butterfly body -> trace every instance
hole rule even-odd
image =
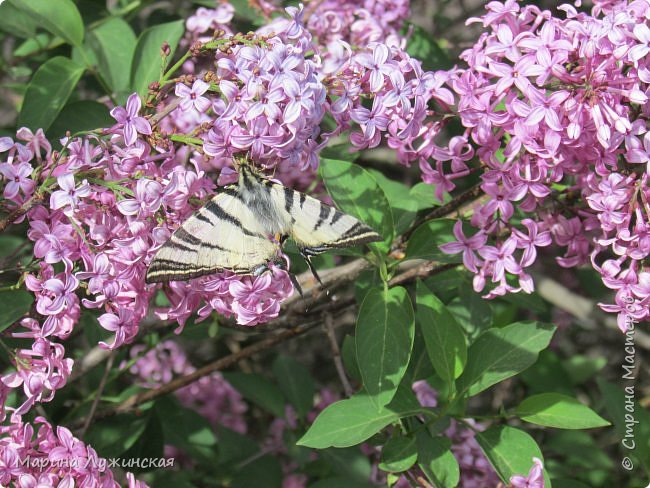
[[[185,221],[158,251],[149,265],[145,279],[148,283],[185,280],[225,270],[241,274],[258,274],[269,268],[268,264],[280,259],[282,242],[289,236],[293,239],[316,276],[309,257],[333,248],[347,247],[381,240],[380,236],[368,226],[357,219],[298,191],[282,186],[254,173],[247,165],[241,165],[238,183],[224,188],[203,207]]]

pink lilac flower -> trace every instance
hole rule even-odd
[[[181,110],[186,111],[194,109],[200,113],[205,112],[212,106],[210,100],[202,95],[209,89],[210,85],[202,80],[195,80],[191,88],[181,83],[176,83],[175,94],[180,100],[180,105]]]
[[[210,422],[213,426],[222,425],[242,434],[246,433],[247,427],[244,414],[247,410],[247,406],[240,395],[222,376],[220,372],[215,372],[177,391],[176,394],[182,404],[197,411]],[[175,377],[192,373],[196,370],[191,364],[184,351],[174,341],[163,341],[140,357],[130,368],[130,372],[136,376],[138,383],[147,388],[154,388],[169,382]],[[144,346],[134,346],[130,352],[132,358],[136,358],[144,352]]]
[[[16,165],[9,163],[0,163],[0,173],[6,181],[6,184],[3,193],[4,197],[9,200],[15,199],[21,191],[25,197],[30,197],[36,187],[36,182],[30,178],[33,170],[32,166],[27,162],[22,162]]]
[[[454,225],[453,233],[458,242],[447,243],[440,246],[441,251],[450,254],[463,253],[463,263],[470,271],[477,272],[477,266],[483,262],[476,256],[475,252],[483,247],[487,241],[487,236],[481,231],[469,238],[465,237],[462,228],[462,222],[458,221]]]
[[[71,488],[77,486],[107,488],[117,488],[121,486],[113,479],[113,474],[108,468],[108,460],[99,457],[93,448],[74,437],[68,428],[60,427],[55,428],[43,417],[37,417],[32,424],[24,422],[20,414],[14,413],[11,424],[0,426],[0,483],[4,486],[14,486],[22,488],[39,488],[44,487]],[[132,474],[127,474],[129,488],[146,488],[147,484],[136,480]],[[33,463],[38,463],[36,468]]]
[[[138,94],[131,94],[127,100],[126,108],[119,106],[112,109],[110,113],[112,117],[116,119],[124,137],[124,141],[127,146],[133,145],[136,141],[138,133],[145,135],[150,135],[152,131],[150,124],[144,117],[138,115],[141,107],[141,102]]]
[[[61,209],[65,215],[70,217],[73,215],[75,208],[78,204],[80,199],[89,196],[91,192],[88,182],[84,180],[79,187],[76,188],[74,176],[71,172],[57,178],[58,185],[61,190],[54,191],[50,198],[50,209]]]
[[[565,249],[557,261],[560,266],[573,267],[587,262],[590,254],[608,251],[626,258],[627,280],[634,280],[648,252],[640,245],[649,218],[647,206],[640,214],[640,202],[648,199],[648,173],[625,165],[647,163],[648,114],[644,107],[650,92],[646,53],[648,36],[646,9],[632,8],[622,1],[605,8],[597,5],[589,16],[565,5],[566,20],[533,6],[521,6],[515,1],[488,3],[485,16],[468,22],[481,22],[487,30],[473,47],[461,54],[468,67],[451,70],[447,83],[454,91],[457,114],[465,128],[464,137],[483,167],[481,188],[488,197],[475,208],[470,223],[486,236],[485,249],[477,249],[485,261],[464,263],[475,275],[475,290],[482,290],[491,281],[486,298],[509,292],[532,291],[534,283],[525,269],[536,262],[539,248],[554,244]],[[440,163],[443,150],[430,138],[404,155],[406,161],[419,158],[424,180],[448,191],[454,188],[447,176],[457,171]],[[619,314],[619,324],[623,319],[624,304],[621,297],[614,306],[601,305]],[[519,288],[506,284],[506,275],[519,278]],[[619,297],[631,293],[619,284],[615,288]],[[564,203],[571,191],[581,198]],[[461,252],[455,245],[442,247],[448,252]],[[649,316],[634,309],[635,320]],[[568,185],[565,191],[552,190],[557,185]],[[644,303],[647,297],[633,297]]]
[[[533,458],[533,464],[527,476],[517,475],[512,476],[509,481],[511,486],[514,488],[544,488],[543,465],[541,460],[537,458]]]

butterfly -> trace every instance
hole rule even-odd
[[[149,265],[145,279],[147,283],[187,280],[225,270],[240,274],[258,275],[269,269],[269,264],[284,262],[279,258],[282,245],[289,236],[294,240],[301,255],[306,261],[315,278],[322,283],[311,262],[311,257],[331,249],[348,247],[382,240],[381,236],[367,225],[356,218],[303,193],[273,182],[257,173],[247,164],[240,164],[238,183],[225,187],[174,231],[169,239],[157,252]]]

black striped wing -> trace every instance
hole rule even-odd
[[[149,265],[145,280],[148,283],[185,280],[225,270],[243,274],[251,273],[265,266],[278,253],[278,246],[268,238],[267,233],[251,210],[242,201],[234,188],[216,195],[213,199],[184,222],[158,251]]]
[[[286,212],[291,224],[291,236],[302,250],[308,250],[310,254],[320,253],[332,248],[343,248],[382,240],[381,236],[368,226],[353,216],[344,213],[312,197],[278,184],[273,184],[271,190],[271,197],[279,212]]]

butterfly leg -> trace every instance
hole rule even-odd
[[[300,248],[300,253],[303,258],[306,262],[311,272],[314,277],[323,288],[326,288],[317,273],[311,261],[312,256],[320,253],[309,248]]]
[[[278,260],[274,262],[275,266],[287,272],[293,285],[295,289],[299,292],[300,296],[304,298],[303,291],[294,273],[291,273],[287,268],[287,262],[283,259]]]

